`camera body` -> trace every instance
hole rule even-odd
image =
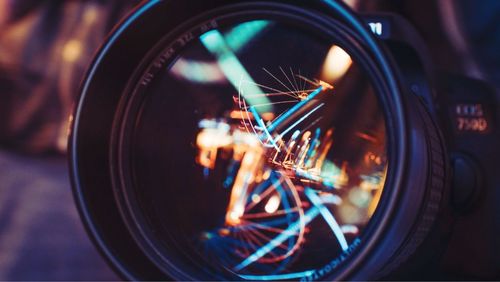
[[[496,239],[500,233],[499,208],[494,199],[500,199],[495,162],[500,153],[496,145],[499,139],[496,128],[498,103],[492,90],[484,83],[466,78],[435,74],[424,44],[411,25],[401,18],[390,14],[354,15],[344,4],[334,1],[146,1],[113,31],[94,61],[82,85],[81,95],[76,106],[70,143],[72,178],[77,205],[91,237],[113,267],[127,279],[234,280],[324,280],[498,278],[499,243]],[[369,177],[383,184],[383,193],[366,194],[378,206],[361,225],[339,225],[335,219],[337,208],[325,207],[348,199],[352,193],[342,192],[340,176],[329,182],[324,175],[354,173],[368,168],[337,168],[332,157],[333,171],[313,177],[288,161],[297,135],[289,136],[288,153],[283,161],[275,162],[288,129],[275,133],[277,120],[295,127],[324,105],[333,104],[329,99],[308,98],[336,88],[331,82],[295,76],[290,65],[291,78],[279,67],[291,86],[295,77],[316,87],[299,93],[294,105],[283,112],[275,111],[277,118],[264,124],[264,114],[242,104],[251,102],[233,75],[247,76],[240,65],[251,70],[256,63],[282,59],[302,63],[304,70],[314,63],[314,53],[303,52],[304,46],[316,46],[316,41],[338,44],[350,54],[369,79],[357,74],[359,84],[372,83],[374,88],[365,95],[376,98],[381,111],[373,119],[384,118],[383,142],[375,141],[368,148],[375,151],[382,143],[388,152],[367,160],[389,165]],[[243,146],[245,154],[272,162],[268,151],[276,152],[271,167],[281,167],[271,177],[286,177],[283,191],[274,198],[293,215],[287,216],[281,234],[274,238],[267,232],[240,251],[242,239],[226,239],[239,227],[241,214],[232,199],[246,193],[235,188],[238,177],[230,177],[236,171],[241,171],[244,162],[217,168],[237,159],[237,149],[227,149],[229,145],[210,147],[210,154],[194,157],[193,147],[201,142],[200,133],[229,128],[233,135],[243,136],[240,130],[250,126],[255,134],[249,140],[261,140],[262,145]],[[192,89],[211,90],[202,83],[180,87],[172,78],[165,79],[162,70],[172,70],[181,58],[204,58],[208,51],[218,59],[215,74],[224,75],[227,86],[233,85],[239,91],[226,101],[200,109],[190,103],[209,103]],[[262,50],[241,61],[220,40],[245,23],[262,24],[262,20],[268,21],[293,35],[281,37],[278,31],[268,41],[291,40],[296,48],[286,46],[272,58]],[[203,253],[183,251],[198,246],[184,232],[195,235],[207,221],[214,226],[221,222],[210,217],[226,205],[225,226],[215,233],[203,232],[202,244],[215,236],[233,247],[224,249],[224,260],[218,248],[215,256],[204,263]],[[234,115],[198,118],[201,113],[232,102],[248,111],[234,127]],[[323,216],[342,247],[318,248],[327,229],[311,222],[318,215]],[[163,99],[163,91],[180,88],[189,98]],[[284,242],[288,242],[288,252],[269,254]],[[302,137],[302,148],[313,148],[312,138]],[[170,155],[161,153],[169,142],[176,144]],[[248,178],[268,179],[264,169]],[[216,132],[208,143],[229,138]],[[320,118],[334,114],[337,101]],[[349,111],[341,111],[338,115],[349,123]],[[337,156],[329,149],[331,145],[322,147],[328,156]],[[208,192],[190,191],[205,184]],[[315,182],[322,177],[317,187],[298,184]],[[296,156],[315,151],[296,149]],[[244,261],[235,266],[231,264],[234,256]],[[221,159],[209,164],[214,151]],[[182,128],[178,131],[162,133],[165,128]],[[161,110],[172,103],[177,104],[170,111]],[[267,268],[249,269],[260,262]],[[248,196],[257,206],[261,198]],[[211,201],[215,205],[200,211],[206,203]],[[201,221],[186,214],[208,217]],[[214,72],[205,72],[202,78],[213,77]],[[377,138],[363,133],[365,141]],[[303,240],[317,231],[322,235]],[[216,179],[224,174],[224,186]],[[365,183],[352,186],[357,192]],[[181,196],[180,187],[191,197]],[[265,211],[270,214],[274,210],[266,205]],[[356,107],[356,100],[344,106]],[[197,133],[196,142],[187,140]],[[305,248],[302,258],[296,253]],[[347,140],[343,148],[351,148]],[[350,127],[344,127],[346,137]],[[220,265],[208,266],[213,261]]]
[[[432,61],[430,53],[417,31],[405,19],[393,14],[360,15],[370,27],[373,33],[383,40],[401,70],[403,78],[410,93],[420,98],[438,124],[445,140],[450,172],[449,187],[444,199],[441,216],[434,227],[434,231],[423,248],[433,249],[433,254],[418,252],[406,267],[389,277],[400,279],[494,279],[499,276],[498,264],[500,258],[492,253],[491,249],[497,249],[499,224],[494,215],[499,213],[495,203],[498,198],[498,180],[495,163],[500,151],[497,144],[500,137],[495,127],[498,123],[498,99],[494,88],[486,82],[461,75],[438,71]]]

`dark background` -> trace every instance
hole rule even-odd
[[[110,29],[137,1],[108,1],[0,0],[0,280],[120,280],[100,255],[87,236],[76,209],[72,195],[65,154],[66,148],[66,130],[71,110],[81,78],[92,57]]]

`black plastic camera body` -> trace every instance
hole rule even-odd
[[[324,280],[423,279],[494,279],[499,277],[500,236],[500,195],[497,159],[500,155],[498,147],[498,103],[491,89],[484,83],[465,78],[437,74],[418,34],[405,20],[390,14],[356,15],[343,3],[329,0],[259,1],[235,0],[197,1],[153,1],[144,2],[115,28],[97,55],[84,80],[74,114],[70,143],[70,164],[75,197],[82,218],[93,241],[114,268],[126,279],[139,280],[246,280],[298,279],[303,281]],[[169,172],[160,169],[163,162],[182,164],[176,155],[169,160],[160,153],[166,145],[156,140],[169,140],[155,127],[145,130],[152,136],[135,136],[140,119],[149,116],[138,106],[151,96],[159,72],[170,67],[184,49],[206,33],[222,27],[227,18],[238,19],[271,19],[316,32],[337,42],[356,59],[369,76],[385,119],[388,169],[383,192],[376,210],[362,235],[331,261],[304,272],[290,274],[285,268],[280,275],[245,276],[224,265],[212,267],[197,261],[199,254],[182,252],[190,247],[189,242],[178,243],[171,234],[182,228],[157,224],[157,217],[175,222],[176,214],[150,215],[166,206],[154,203],[162,197],[174,204],[179,198],[164,191],[165,183],[154,189],[156,179]],[[147,167],[134,164],[139,157],[133,155],[135,140],[146,139],[144,147],[153,152]],[[187,172],[175,172],[170,185],[180,187],[197,176]],[[141,173],[148,176],[144,183],[137,179]],[[162,118],[151,115],[151,123]],[[153,194],[146,200],[140,200],[147,193]],[[190,107],[184,104],[173,107]],[[168,115],[168,111],[158,113]]]
[[[449,73],[438,70],[432,61],[430,53],[424,41],[410,23],[400,16],[393,14],[367,14],[362,17],[375,35],[382,39],[400,69],[403,79],[410,94],[419,97],[438,124],[446,145],[447,160],[450,166],[449,191],[445,193],[441,216],[434,227],[432,238],[428,238],[421,251],[417,252],[406,267],[387,277],[399,279],[497,279],[499,274],[498,264],[500,258],[490,250],[498,248],[499,221],[494,215],[499,213],[496,203],[498,199],[498,170],[496,162],[500,153],[498,146],[499,135],[497,129],[499,104],[494,87],[483,81],[467,77],[460,74]],[[434,250],[430,253],[426,253],[425,248]]]

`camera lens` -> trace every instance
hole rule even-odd
[[[206,2],[186,15],[173,15],[188,4],[152,1],[143,6],[117,29],[94,63],[84,84],[75,117],[71,142],[73,178],[75,193],[83,218],[96,243],[119,272],[132,279],[229,280],[320,280],[351,277],[373,278],[396,257],[405,257],[421,240],[426,232],[418,232],[420,215],[429,215],[423,203],[430,193],[425,187],[429,162],[425,125],[414,123],[411,143],[407,140],[405,120],[419,115],[414,110],[404,113],[398,84],[389,64],[363,29],[340,17],[354,21],[340,4],[331,6],[331,16],[307,8],[279,3],[220,3],[210,10]],[[410,165],[406,165],[407,157],[420,156]],[[412,231],[420,236],[410,241]],[[433,222],[427,219],[425,229]]]
[[[366,70],[328,32],[285,16],[262,17],[241,21],[242,15],[232,15],[214,19],[195,28],[201,31],[210,23],[218,26],[204,33],[194,34],[184,46],[176,48],[181,38],[164,47],[140,76],[137,85],[131,87],[132,96],[129,101],[119,136],[118,156],[122,187],[128,196],[127,208],[161,257],[177,265],[200,265],[204,270],[216,273],[222,268],[248,280],[300,278],[317,268],[328,264],[343,254],[350,254],[357,246],[382,194],[387,164],[384,118]]]

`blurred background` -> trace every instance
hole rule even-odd
[[[138,0],[0,0],[0,280],[114,280],[118,278],[99,255],[87,237],[80,221],[72,198],[65,155],[69,117],[78,92],[79,84],[96,51],[116,22],[136,5]],[[438,70],[472,77],[488,81],[499,91],[500,85],[500,1],[494,0],[391,0],[345,1],[358,11],[389,11],[401,14],[416,26],[429,48],[430,55]]]
[[[74,1],[46,0],[0,0],[0,280],[117,280],[118,278],[99,255],[87,236],[81,223],[72,197],[65,154],[68,119],[82,77],[94,54],[112,27],[137,1],[110,0]]]

